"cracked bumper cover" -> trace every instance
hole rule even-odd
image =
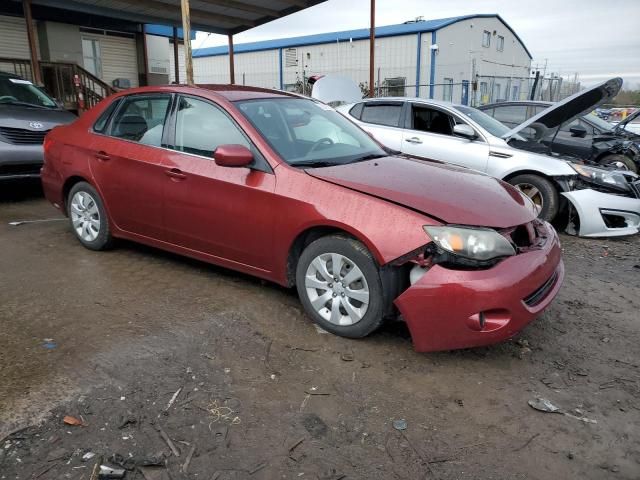
[[[584,237],[606,237],[632,235],[638,233],[640,229],[640,199],[608,194],[589,189],[561,193],[571,202],[579,217],[580,223],[578,235]],[[627,224],[623,227],[607,227],[604,215],[617,216]]]
[[[515,335],[547,308],[559,291],[564,277],[564,265],[562,261],[559,239],[554,229],[548,226],[546,239],[539,248],[507,258],[490,269],[467,271],[447,269],[437,265],[432,267],[420,279],[397,298],[395,302],[410,330],[415,349],[422,352],[457,349],[490,345],[507,339]]]

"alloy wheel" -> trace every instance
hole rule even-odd
[[[515,184],[514,186],[525,195],[531,199],[536,206],[539,212],[543,209],[544,205],[544,200],[542,194],[539,189],[535,186],[531,184],[527,183]]]
[[[362,271],[355,263],[345,256],[335,253],[324,253],[314,258],[307,268],[305,279],[305,286],[307,295],[312,306],[319,315],[330,323],[340,326],[352,325],[360,321],[365,315],[369,305],[370,293],[366,279]]]
[[[94,198],[88,193],[84,191],[79,191],[72,197],[70,211],[72,223],[77,235],[83,240],[87,242],[92,242],[97,238],[100,232],[101,221],[98,207]]]

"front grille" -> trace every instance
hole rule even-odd
[[[554,272],[552,276],[540,287],[531,294],[522,300],[530,307],[534,307],[544,300],[544,299],[555,284],[558,276],[557,272]]]
[[[30,175],[39,174],[43,164],[18,164],[0,165],[0,177],[4,176],[17,175]]]
[[[42,144],[45,137],[49,130],[43,131],[34,131],[25,129],[6,127],[0,127],[0,135],[6,139],[10,143],[18,145],[29,145]]]

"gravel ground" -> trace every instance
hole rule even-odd
[[[493,479],[640,479],[640,238],[595,241],[562,236],[567,273],[564,286],[551,308],[513,340],[490,348],[428,354],[414,353],[406,327],[395,321],[365,340],[353,341],[318,332],[302,312],[295,292],[220,268],[123,241],[114,251],[97,253],[82,248],[58,213],[42,199],[37,187],[0,193],[0,479],[89,479],[97,462],[127,467],[126,479]],[[537,396],[547,398],[572,416],[538,412],[526,403]],[[52,221],[10,226],[9,221],[37,219]],[[65,425],[65,414],[81,420],[82,426]],[[406,430],[394,429],[395,420],[405,420]],[[89,452],[96,455],[84,462],[82,456]]]

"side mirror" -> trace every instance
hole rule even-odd
[[[573,137],[576,137],[583,138],[587,135],[587,131],[586,128],[578,124],[577,124],[570,127],[570,132]]]
[[[459,136],[466,138],[470,140],[477,138],[477,135],[472,127],[468,125],[464,124],[456,124],[453,128],[453,134]]]
[[[225,145],[221,145],[216,148],[213,155],[215,163],[220,166],[236,168],[243,167],[248,167],[253,161],[253,155],[249,149],[242,145],[234,144],[229,144]]]

